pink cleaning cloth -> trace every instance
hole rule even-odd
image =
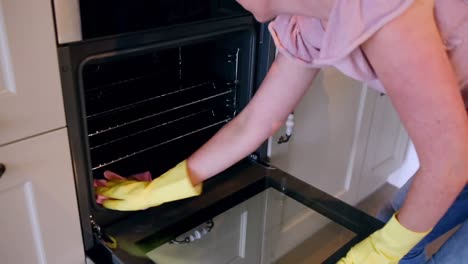
[[[94,187],[102,187],[107,186],[107,180],[118,179],[127,179],[113,172],[109,171],[105,171],[104,174],[105,179],[95,180],[94,181]],[[140,181],[148,181],[148,182],[152,181],[152,177],[150,173],[151,172],[144,172],[142,173],[136,174],[129,177],[129,179]],[[101,195],[97,195],[96,200],[97,204],[102,204],[107,198]]]
[[[362,81],[381,92],[385,92],[383,87],[361,49],[361,45],[387,24],[402,14],[413,4],[416,0],[335,0],[334,6],[327,20],[302,16],[288,15],[280,15],[274,21],[270,23],[269,28],[279,52],[308,67],[321,68],[327,66],[333,66],[349,77]],[[444,40],[448,54],[457,73],[461,88],[468,88],[468,0],[435,0],[435,14],[439,29]]]

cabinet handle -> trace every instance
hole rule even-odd
[[[6,170],[6,166],[2,163],[0,163],[0,179],[2,177]]]

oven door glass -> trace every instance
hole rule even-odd
[[[105,228],[101,244],[110,259],[117,263],[211,263],[215,264],[226,263],[264,264],[271,263],[335,263],[354,245],[382,226],[378,220],[278,169],[246,160],[207,182],[204,187],[204,192],[201,196],[163,205],[133,216]],[[88,252],[91,258],[105,258],[105,254],[96,249]]]
[[[171,25],[205,21],[216,19],[229,18],[249,14],[234,0],[136,0],[132,1],[124,0],[80,0],[81,19],[83,38],[86,39],[106,36],[138,31]]]

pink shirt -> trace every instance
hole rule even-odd
[[[385,91],[372,68],[366,59],[360,46],[375,33],[385,25],[397,17],[410,7],[414,0],[336,0],[335,4],[327,21],[309,17],[285,15],[279,16],[268,26],[279,51],[283,54],[309,67],[320,68],[326,66],[333,66],[350,77],[367,83],[372,87],[380,91]],[[446,46],[447,52],[457,73],[461,89],[468,90],[468,0],[435,0],[435,12],[438,25]]]

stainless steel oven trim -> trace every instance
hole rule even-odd
[[[58,43],[62,44],[74,42],[82,40],[81,15],[80,11],[79,0],[53,0],[54,7],[57,37]]]

